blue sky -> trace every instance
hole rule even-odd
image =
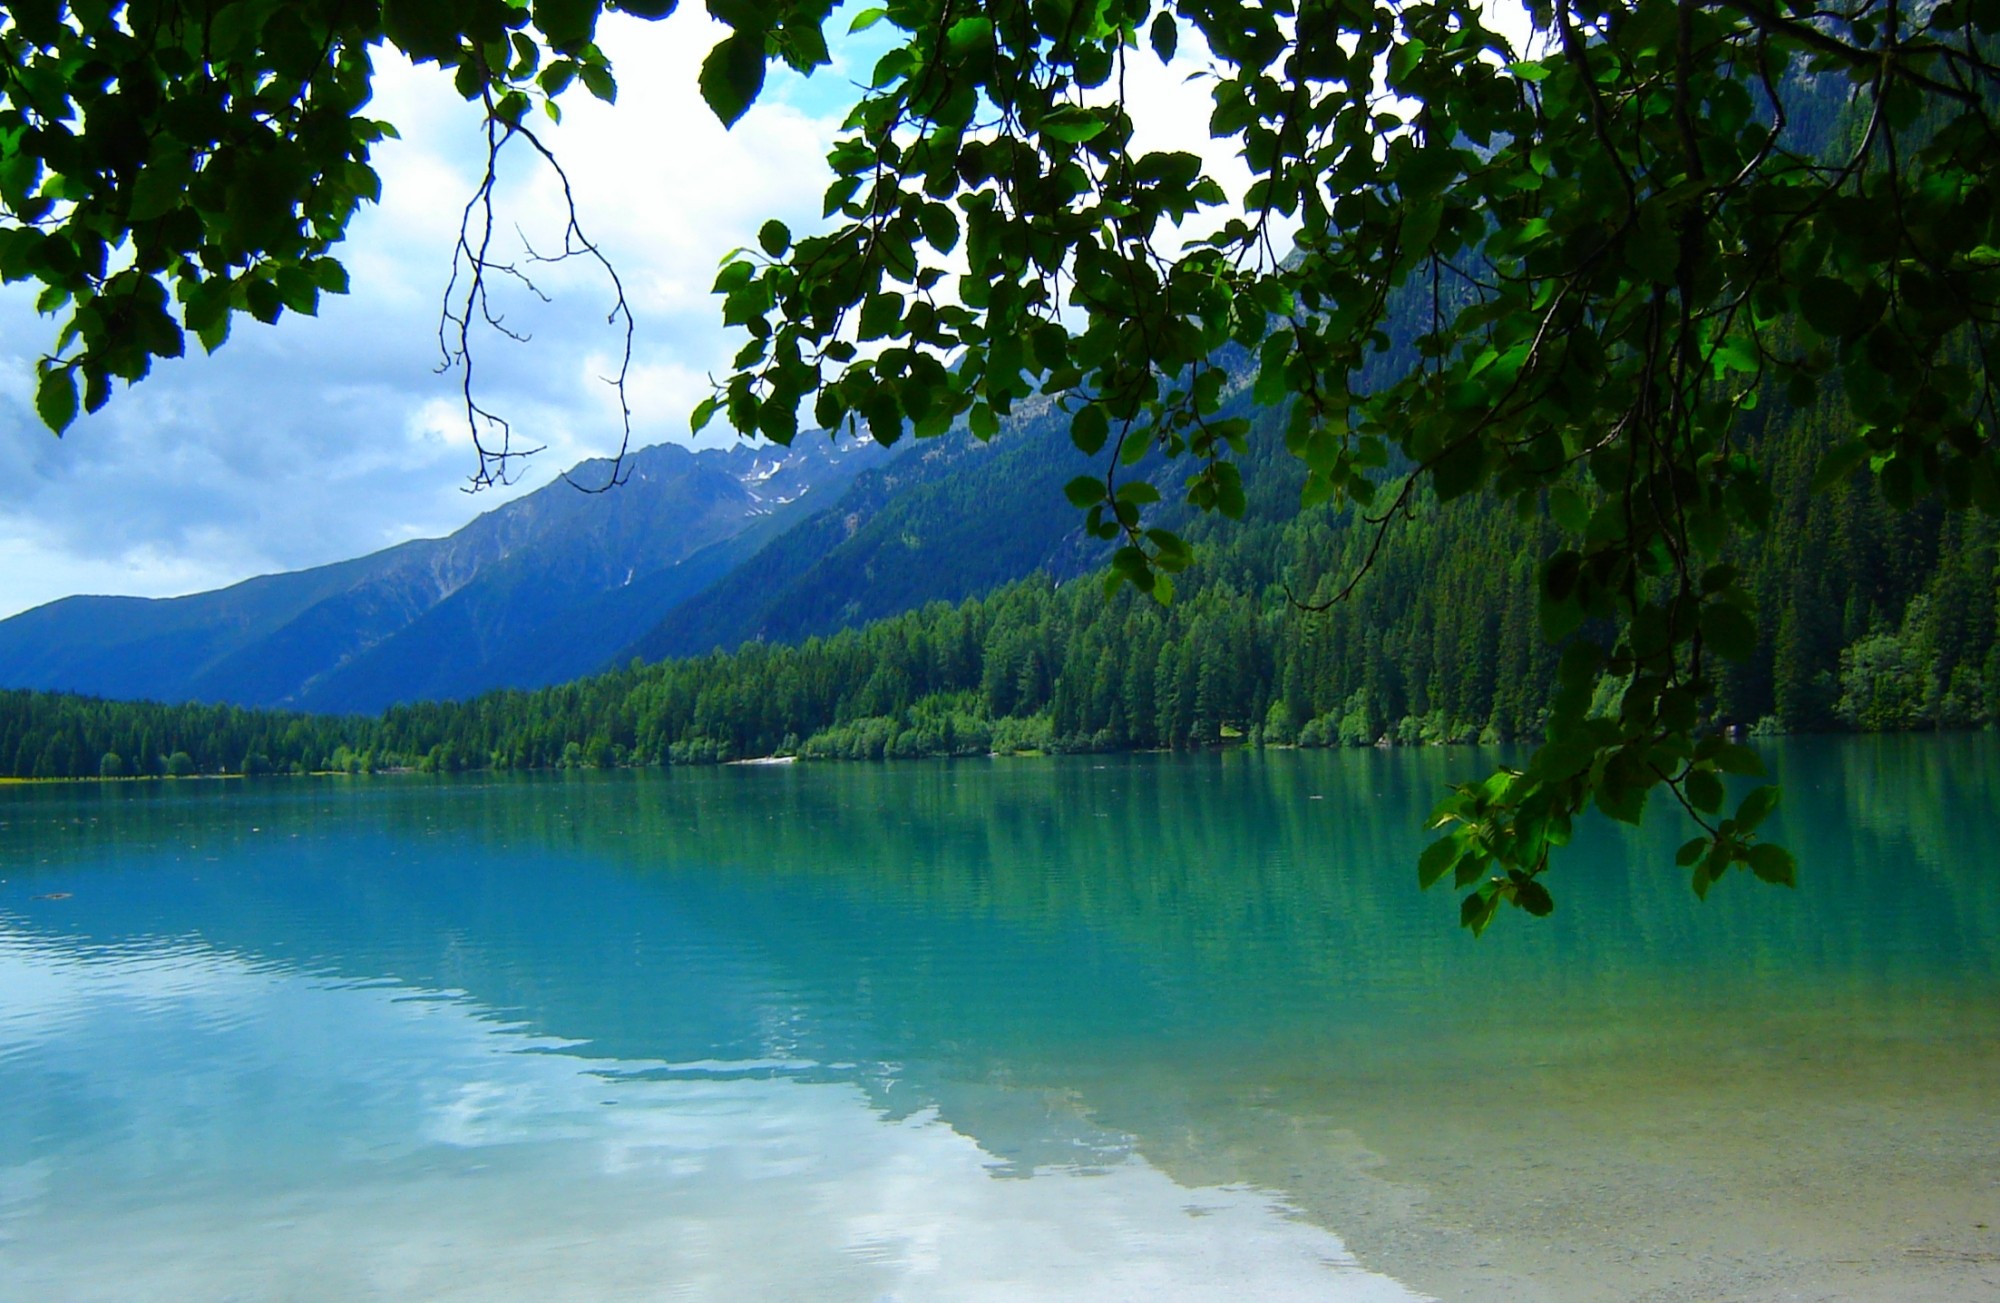
[[[482,395],[529,440],[549,445],[510,490],[464,493],[475,459],[456,402],[456,376],[438,374],[437,313],[458,220],[482,157],[477,119],[435,68],[417,69],[381,54],[373,113],[395,123],[404,137],[377,149],[384,201],[358,216],[344,251],[354,292],[325,302],[320,315],[265,327],[243,318],[219,353],[167,363],[57,441],[36,421],[30,400],[33,364],[53,340],[54,322],[35,315],[29,286],[0,290],[0,617],[73,593],[178,594],[363,554],[410,538],[445,534],[582,459],[614,452],[619,435],[607,375],[621,337],[604,325],[608,287],[571,263],[543,278],[553,304],[515,296],[508,324],[532,331],[532,343],[485,342]],[[621,81],[615,108],[571,93],[562,126],[545,133],[572,176],[585,228],[620,267],[638,329],[631,389],[637,445],[687,437],[687,415],[741,341],[723,328],[709,286],[719,259],[774,215],[801,232],[818,224],[827,145],[889,29],[834,43],[836,64],[808,79],[778,73],[761,103],[730,132],[716,122],[695,93],[698,63],[722,31],[693,7],[660,24],[612,16],[599,33]],[[1148,59],[1132,105],[1153,146],[1206,147],[1206,92],[1184,82],[1192,60],[1186,50],[1170,71]],[[505,216],[543,247],[559,232],[554,180],[520,152],[504,189]]]

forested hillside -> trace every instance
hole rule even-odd
[[[811,757],[877,757],[998,751],[1216,746],[1235,741],[1313,745],[1456,742],[1534,737],[1547,702],[1557,653],[1537,627],[1536,564],[1551,546],[1554,527],[1475,498],[1440,507],[1422,498],[1390,527],[1374,563],[1348,600],[1315,612],[1356,574],[1374,541],[1375,527],[1324,507],[1294,513],[1298,485],[1291,458],[1272,452],[1253,464],[1247,521],[1194,523],[1200,556],[1170,607],[1089,580],[1059,584],[1042,575],[955,605],[942,603],[796,644],[752,643],[735,651],[632,667],[553,688],[394,708],[380,717],[327,717],[14,692],[0,698],[0,770],[23,777],[276,769],[459,768],[707,762],[788,752]],[[1972,513],[1890,510],[1863,481],[1813,496],[1809,478],[1832,433],[1818,412],[1777,414],[1752,449],[1772,473],[1773,523],[1756,550],[1738,559],[1760,604],[1763,655],[1745,667],[1717,666],[1716,714],[1736,724],[1795,730],[1956,728],[1991,724],[2000,695],[1993,523]]]

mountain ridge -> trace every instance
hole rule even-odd
[[[893,454],[871,443],[800,439],[790,448],[745,445],[697,451],[671,443],[630,453],[626,483],[614,493],[588,494],[558,482],[484,513],[446,537],[411,541],[329,565],[251,578],[221,589],[164,599],[91,595],[63,598],[0,622],[0,684],[128,699],[199,701],[329,712],[370,711],[416,697],[464,696],[494,686],[535,686],[595,670],[668,610],[728,572],[748,544],[727,550],[738,538],[759,544]],[[574,476],[603,478],[611,464],[599,459],[572,469]]]
[[[1042,569],[1063,580],[1096,568],[1105,549],[1081,530],[1081,517],[1062,495],[1062,484],[1094,467],[1071,443],[1059,409],[1042,402],[1017,413],[993,440],[982,442],[966,435],[917,443],[907,455],[859,475],[840,499],[798,523],[717,583],[676,608],[618,657],[650,661],[736,647],[751,641],[796,642],[937,601],[962,601]]]

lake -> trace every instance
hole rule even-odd
[[[1421,818],[1449,779],[1481,774],[1491,758],[1467,750],[1102,757],[466,777],[30,786],[0,793],[0,1298],[28,1300],[673,1299],[1962,1300],[2000,1293],[2000,896],[1992,870],[2000,743],[1986,736],[1773,743],[1764,754],[1789,791],[1774,831],[1801,859],[1796,893],[1733,875],[1700,904],[1671,858],[1686,831],[1663,806],[1639,833],[1592,824],[1552,877],[1558,911],[1540,923],[1511,910],[1478,942],[1457,927],[1454,896],[1415,889]]]

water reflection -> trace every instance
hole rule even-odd
[[[1977,1271],[1992,1191],[2000,908],[1963,833],[2000,805],[2000,749],[1984,737],[1781,746],[1770,757],[1789,787],[1784,834],[1806,866],[1797,894],[1736,878],[1699,906],[1670,862],[1680,830],[1591,831],[1557,881],[1559,913],[1542,926],[1515,919],[1476,945],[1451,925],[1453,901],[1413,890],[1418,820],[1444,782],[1481,766],[1466,752],[1117,759],[430,780],[90,787],[0,792],[0,918],[11,948],[0,981],[0,1089],[34,1103],[0,1122],[10,1216],[61,1217],[45,1180],[122,1196],[134,1217],[204,1169],[188,1153],[233,1154],[190,1207],[230,1201],[229,1189],[339,1169],[373,1191],[370,1217],[467,1175],[438,1155],[481,1150],[477,1189],[569,1187],[602,1227],[635,1226],[632,1200],[672,1218],[776,1215],[819,1248],[789,1267],[841,1297],[881,1284],[831,1261],[893,1272],[951,1259],[917,1294],[932,1298],[1044,1252],[1115,1293],[1150,1261],[1188,1281],[1213,1280],[1173,1254],[1270,1234],[1273,1263],[1344,1262],[1336,1241],[1274,1214],[1280,1197],[1396,1275],[1452,1297],[1590,1297],[1695,1288],[1690,1262],[1734,1262],[1708,1290],[1749,1297],[1758,1272],[1809,1283],[1865,1250],[1909,1297],[1914,1250]],[[1063,1201],[1100,1250],[1021,1249],[1042,1200]],[[694,1281],[749,1243],[735,1226],[702,1230],[718,1258],[646,1259],[657,1280]],[[827,1250],[835,1212],[874,1203],[865,1242],[895,1248]],[[1853,1224],[1793,1226],[1790,1212],[1836,1192]],[[343,1227],[393,1260],[403,1239],[356,1212]],[[1153,1217],[1193,1189],[1218,1193],[1215,1217]],[[905,1204],[856,1196],[884,1163],[902,1175]],[[492,1191],[468,1216],[495,1235],[520,1225]],[[579,1245],[622,1233],[548,1212]],[[1878,1253],[1867,1218],[1918,1228]],[[644,1175],[701,1197],[616,1190]],[[710,1137],[697,1161],[660,1134]],[[1758,1172],[1775,1153],[1787,1176],[1775,1193]],[[895,1229],[935,1205],[929,1232]]]
[[[1289,1217],[1272,1196],[1240,1188],[1184,1189],[1082,1124],[1069,1163],[1032,1183],[996,1180],[1001,1165],[926,1109],[887,1123],[847,1068],[793,1061],[675,1064],[608,1061],[494,1018],[465,995],[307,976],[185,944],[126,954],[1,932],[0,1092],[13,1103],[0,1136],[0,1263],[13,1296],[44,1299],[363,1298],[522,1300],[685,1297],[806,1299],[1228,1297],[1246,1286],[1265,1298],[1413,1299],[1388,1279],[1358,1270],[1334,1236]]]

